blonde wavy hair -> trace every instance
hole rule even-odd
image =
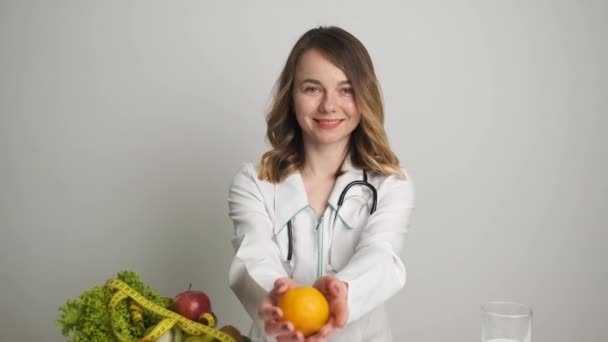
[[[302,133],[295,116],[292,93],[296,67],[301,56],[307,51],[313,49],[320,51],[336,66],[342,70],[351,82],[356,106],[361,115],[361,121],[351,135],[348,148],[353,166],[384,175],[395,175],[403,179],[404,176],[399,166],[399,160],[390,148],[384,127],[384,110],[380,88],[371,59],[366,49],[358,39],[343,29],[336,27],[318,27],[308,31],[296,42],[276,83],[270,110],[266,116],[267,126],[266,137],[273,148],[262,155],[258,177],[277,184],[291,174],[301,169],[304,159]]]

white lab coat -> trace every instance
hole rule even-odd
[[[312,285],[316,279],[325,274],[331,274],[348,283],[348,300],[349,318],[346,328],[329,338],[331,342],[344,341],[391,341],[390,325],[383,303],[403,287],[406,279],[405,267],[400,258],[406,232],[414,205],[414,188],[409,176],[403,179],[392,176],[383,176],[368,172],[368,182],[376,187],[378,193],[377,210],[373,215],[369,215],[372,202],[372,194],[366,187],[358,185],[351,187],[336,216],[336,210],[339,197],[346,185],[353,181],[364,179],[362,170],[354,168],[348,158],[342,168],[345,172],[338,177],[329,199],[327,208],[320,220],[308,202],[304,185],[300,173],[294,173],[279,184],[258,180],[257,169],[251,164],[246,164],[234,178],[229,194],[229,213],[235,227],[235,235],[233,242],[236,252],[229,271],[229,284],[253,320],[250,335],[254,341],[275,341],[269,337],[264,337],[263,322],[258,319],[257,312],[261,301],[272,288],[275,280],[281,277],[290,277],[303,285]],[[287,223],[291,219],[294,243],[292,261],[287,261],[288,246]]]

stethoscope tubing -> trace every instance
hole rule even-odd
[[[349,189],[357,185],[361,185],[366,187],[371,190],[372,194],[372,206],[370,210],[370,215],[376,211],[377,203],[377,189],[367,181],[367,174],[365,170],[363,172],[363,180],[357,180],[353,181],[346,186],[341,193],[338,202],[336,210],[336,216],[345,199],[345,197]],[[291,219],[287,222],[288,244],[288,250],[287,261],[291,262],[293,254],[293,231],[291,223]]]

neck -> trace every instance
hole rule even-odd
[[[342,144],[339,146],[324,146],[320,148],[316,146],[305,146],[304,151],[305,160],[301,170],[301,173],[306,176],[311,176],[317,178],[335,178],[335,175],[342,165],[347,153],[347,144]]]

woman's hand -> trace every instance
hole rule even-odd
[[[259,316],[264,322],[264,326],[266,335],[272,336],[276,337],[278,342],[289,341],[296,341],[303,342],[304,338],[301,332],[295,331],[292,322],[282,322],[283,312],[277,305],[278,301],[283,294],[289,289],[297,287],[297,283],[292,278],[279,278],[274,282],[274,287],[260,305],[259,312]]]
[[[327,340],[327,337],[343,328],[348,320],[349,315],[347,302],[348,284],[331,275],[327,275],[318,279],[313,286],[320,291],[321,291],[328,301],[329,305],[330,315],[328,322],[315,334],[306,338],[305,342],[322,342]]]
[[[344,327],[348,319],[348,312],[347,301],[348,287],[346,283],[331,275],[327,275],[318,279],[313,286],[321,292],[328,299],[330,315],[328,322],[314,335],[305,338],[301,332],[295,330],[292,322],[282,322],[283,312],[277,305],[279,299],[287,290],[299,286],[293,279],[287,278],[280,278],[276,280],[273,289],[260,305],[259,316],[264,322],[265,332],[267,335],[276,337],[278,342],[294,341],[303,342],[323,342],[327,340],[327,337]]]

